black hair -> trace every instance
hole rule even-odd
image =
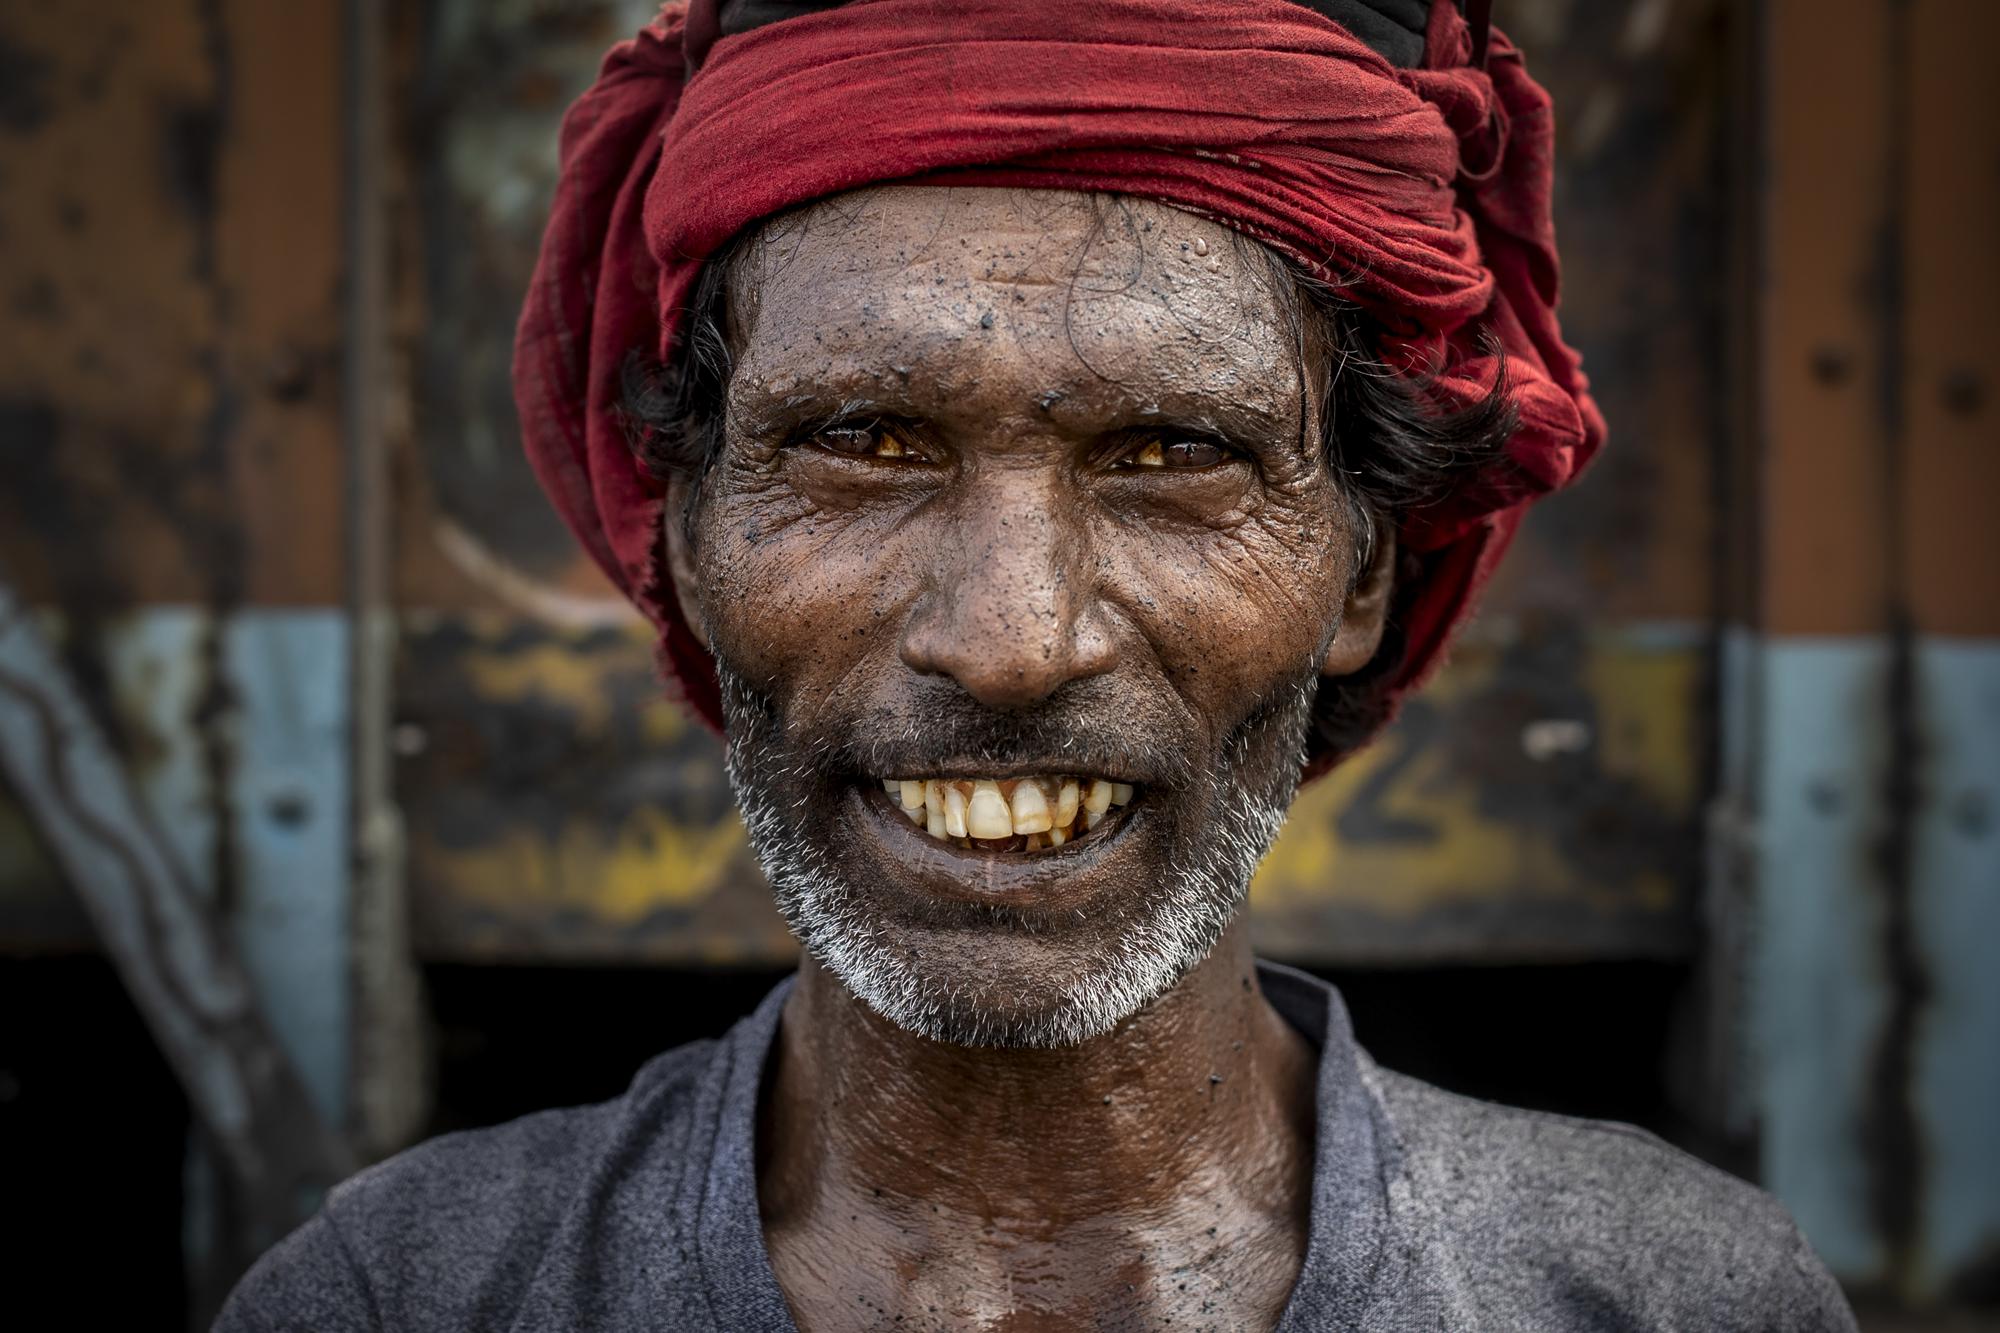
[[[1284,316],[1290,321],[1306,387],[1320,402],[1321,446],[1350,514],[1357,579],[1368,569],[1383,535],[1393,533],[1400,515],[1440,500],[1474,475],[1500,462],[1517,422],[1503,369],[1486,395],[1465,407],[1445,404],[1432,376],[1401,374],[1380,356],[1388,327],[1345,293],[1348,285],[1310,277],[1293,263],[1254,241],[1242,241],[1268,259]],[[690,298],[677,358],[664,366],[646,349],[635,349],[624,366],[622,412],[635,455],[655,477],[686,481],[686,501],[678,518],[690,540],[702,483],[723,445],[726,394],[733,366],[728,299],[736,268],[755,234],[741,236],[704,265]],[[1322,684],[1314,708],[1315,747],[1344,753],[1360,746],[1385,722],[1390,706],[1384,687],[1402,662],[1405,647],[1397,597],[1376,656],[1359,673]],[[1398,550],[1395,588],[1413,588],[1422,573],[1421,556]]]

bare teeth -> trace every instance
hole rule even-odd
[[[1129,784],[1072,777],[1039,777],[1022,779],[883,780],[883,788],[910,821],[925,829],[931,837],[964,845],[1025,839],[1024,851],[1036,851],[1058,846],[1102,824],[1113,807],[1121,807],[1133,800],[1134,788]]]

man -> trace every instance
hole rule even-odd
[[[664,1054],[616,1101],[432,1142],[353,1179],[244,1281],[225,1328],[900,1328],[1839,1329],[1853,1326],[1839,1293],[1775,1202],[1631,1129],[1484,1106],[1377,1069],[1357,1047],[1329,987],[1251,959],[1239,909],[1298,784],[1361,744],[1430,666],[1531,499],[1567,481],[1603,433],[1555,320],[1546,102],[1509,46],[1440,2],[1123,0],[1094,4],[867,2],[678,6],[617,53],[565,126],[563,184],[521,330],[516,372],[528,445],[552,497],[602,564],[659,626],[665,668],[695,712],[726,727],[729,773],[757,853],[808,956],[798,975],[724,1038]]]

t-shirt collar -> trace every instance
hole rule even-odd
[[[1388,1180],[1394,1167],[1394,1145],[1378,1101],[1368,1085],[1344,1004],[1331,984],[1281,964],[1258,963],[1260,983],[1274,1008],[1320,1051],[1316,1085],[1317,1129],[1307,1251],[1300,1275],[1277,1329],[1360,1326],[1380,1275],[1388,1220]],[[755,1152],[759,1098],[783,1007],[795,979],[788,977],[723,1037],[696,1097],[697,1124],[714,1126],[713,1150],[693,1222],[699,1268],[717,1326],[747,1333],[796,1333],[765,1247],[758,1207]]]

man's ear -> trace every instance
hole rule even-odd
[[[688,535],[686,518],[692,483],[686,476],[676,475],[669,481],[662,511],[660,540],[666,568],[682,618],[703,648],[712,651],[699,601],[694,555]]]
[[[1373,546],[1368,566],[1361,571],[1345,601],[1341,623],[1321,669],[1322,677],[1340,677],[1354,674],[1372,661],[1382,641],[1394,589],[1396,546],[1394,530],[1385,524]]]

